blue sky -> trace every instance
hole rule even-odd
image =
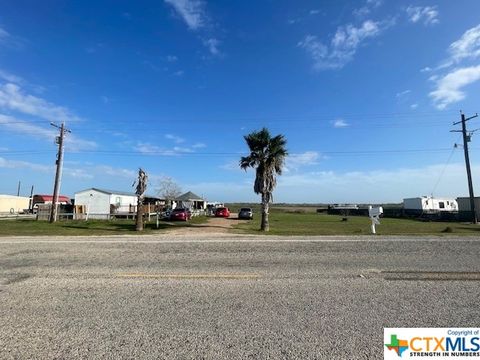
[[[424,195],[461,196],[468,194],[462,148],[453,149],[454,142],[462,142],[451,123],[460,119],[460,109],[469,116],[480,110],[480,2],[474,0],[444,1],[403,1],[381,0],[347,1],[215,1],[209,0],[101,1],[18,1],[0,3],[0,193],[15,194],[20,180],[24,196],[34,184],[36,193],[52,193],[57,131],[49,123],[65,121],[68,128],[61,193],[68,195],[90,187],[130,191],[139,166],[145,169],[151,178],[148,192],[153,194],[163,176],[172,177],[184,191],[190,190],[213,201],[259,201],[253,190],[254,171],[240,171],[237,160],[248,152],[242,136],[266,125],[274,135],[280,133],[286,136],[290,155],[273,197],[276,202],[399,202],[404,198]],[[473,135],[470,152],[476,190],[480,192],[480,139]],[[479,118],[468,123],[472,130],[480,127]]]

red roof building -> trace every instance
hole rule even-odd
[[[52,203],[53,201],[53,196],[51,195],[38,195],[38,194],[33,196],[33,205],[37,204],[48,203]],[[58,197],[58,203],[68,204],[72,203],[69,197],[60,195]]]

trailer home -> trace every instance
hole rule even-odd
[[[435,214],[446,213],[454,213],[458,212],[458,204],[456,200],[451,198],[435,198],[431,196],[424,196],[420,197],[412,198],[407,198],[403,200],[403,205],[405,214],[410,215]]]
[[[94,188],[84,190],[75,193],[75,208],[84,208],[85,214],[77,214],[77,218],[87,217],[90,219],[110,219],[112,214],[132,214],[136,213],[137,197],[134,193],[116,191]]]

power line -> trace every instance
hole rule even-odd
[[[457,144],[455,143],[449,156],[435,184],[431,193],[433,198],[433,194],[435,193],[438,186],[444,174],[446,169],[450,162],[456,149],[457,149]]]
[[[132,151],[118,150],[70,150],[69,154],[90,154],[94,155],[98,154],[105,155],[117,155],[122,156],[126,155],[145,156],[163,156],[167,157],[182,156],[213,156],[238,156],[246,154],[242,151],[232,152],[185,152],[170,150],[146,151],[130,150]],[[404,149],[356,150],[345,151],[327,150],[318,149],[309,151],[316,151],[324,155],[374,155],[379,154],[412,153],[433,153],[450,151],[452,148],[420,148],[416,149]],[[51,153],[51,150],[40,151],[36,150],[31,150],[27,151],[0,151],[0,155],[36,155]]]
[[[321,114],[283,115],[251,115],[241,116],[219,115],[198,116],[194,117],[190,116],[170,116],[156,120],[158,119],[135,120],[134,124],[142,123],[151,124],[157,122],[171,121],[214,122],[219,120],[228,121],[282,121],[289,122],[296,119],[302,119],[311,121],[316,120],[321,120],[330,121],[339,118],[353,119],[354,118],[382,119],[403,118],[448,118],[452,115],[452,112],[444,112],[440,114],[437,112],[387,112],[385,113],[361,113],[329,114],[325,113]],[[27,121],[1,121],[0,124],[44,123],[46,123],[46,120],[36,119],[32,119]],[[132,120],[127,119],[119,119],[110,122],[117,124],[126,123],[132,124]],[[87,124],[91,126],[93,122],[86,120],[77,120],[74,124]]]

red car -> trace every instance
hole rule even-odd
[[[220,207],[216,209],[215,213],[215,217],[221,217],[228,218],[230,216],[230,212],[228,208],[226,207]]]
[[[170,215],[169,219],[173,221],[175,220],[180,221],[185,221],[189,220],[190,216],[189,212],[187,209],[183,208],[175,208],[170,214]]]

